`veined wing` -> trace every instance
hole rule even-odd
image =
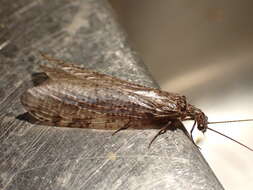
[[[160,91],[157,89],[151,88],[136,84],[108,75],[97,72],[84,68],[78,66],[73,64],[66,63],[61,60],[60,60],[46,56],[47,55],[42,55],[45,59],[49,61],[52,67],[46,66],[45,65],[41,66],[41,67],[46,74],[53,80],[77,78],[87,80],[90,82],[99,83],[99,84],[103,83],[106,85],[113,85],[126,86],[129,88],[133,88],[133,89],[137,88],[138,90],[142,89],[151,90],[155,90]],[[175,93],[174,93],[170,93],[168,94],[175,95]]]

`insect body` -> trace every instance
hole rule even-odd
[[[51,65],[54,67],[42,66],[43,71],[48,75],[49,79],[40,85],[29,89],[22,95],[21,102],[30,114],[39,120],[45,122],[50,125],[55,125],[67,127],[99,128],[110,129],[118,129],[120,123],[124,125],[130,122],[129,128],[145,128],[144,123],[166,123],[178,120],[195,120],[199,130],[205,132],[207,125],[207,118],[201,110],[187,103],[185,96],[182,96],[175,93],[171,93],[135,84],[107,75],[81,68],[76,66],[63,63]]]
[[[171,93],[131,83],[114,77],[89,70],[69,64],[63,62],[55,59],[43,56],[54,64],[50,66],[41,66],[46,75],[50,78],[42,84],[29,89],[21,96],[21,102],[29,113],[43,123],[49,125],[53,125],[65,127],[73,127],[103,129],[114,129],[119,130],[128,128],[139,129],[144,129],[154,127],[159,128],[160,131],[151,142],[160,134],[165,132],[176,121],[195,120],[191,133],[195,126],[204,133],[208,127],[208,118],[201,110],[192,105],[187,102],[186,97],[175,93]]]

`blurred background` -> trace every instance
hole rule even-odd
[[[152,74],[163,90],[184,94],[188,97],[188,101],[202,109],[208,116],[210,121],[216,121],[253,118],[253,45],[253,2],[249,0],[240,1],[236,0],[155,0],[130,0],[126,1],[120,0],[110,0],[120,22],[127,32],[133,47],[137,50]],[[200,141],[201,151],[223,185],[225,189],[236,190],[240,189],[247,190],[253,189],[253,153],[239,145],[208,130],[204,137],[201,133],[195,133],[195,140]],[[210,126],[231,137],[253,148],[253,122],[236,123],[218,124]],[[184,123],[190,128],[193,123]]]

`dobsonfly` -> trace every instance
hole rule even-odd
[[[118,78],[79,67],[75,65],[66,63],[60,60],[52,58],[42,54],[43,57],[51,63],[51,66],[41,65],[42,70],[49,77],[46,81],[39,85],[31,88],[22,94],[21,98],[21,102],[28,112],[36,119],[47,125],[66,127],[73,127],[99,129],[107,129],[116,130],[114,133],[127,128],[140,129],[156,128],[160,130],[150,142],[149,147],[158,136],[164,133],[174,125],[177,121],[193,120],[194,124],[190,132],[190,137],[194,144],[192,133],[196,126],[201,132],[205,133],[207,129],[222,135],[252,151],[253,149],[215,130],[208,127],[208,124],[213,124],[218,122],[208,122],[208,118],[202,110],[187,102],[186,97],[176,93],[172,93],[128,82]],[[246,120],[224,121],[218,123],[246,121],[252,121],[251,118]]]

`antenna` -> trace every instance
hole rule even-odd
[[[208,124],[212,124],[225,123],[239,122],[242,122],[253,121],[253,119],[246,119],[242,120],[234,120],[222,121],[212,122],[208,122]]]
[[[216,133],[229,139],[233,141],[238,144],[239,144],[244,147],[251,151],[253,151],[253,149],[247,146],[232,138],[222,133],[211,128],[207,127],[207,129]],[[233,121],[228,121],[231,122],[237,122],[235,120]],[[239,121],[247,121],[245,120],[236,120]],[[209,122],[212,124],[213,124],[213,122]],[[214,123],[216,123],[215,121]]]

